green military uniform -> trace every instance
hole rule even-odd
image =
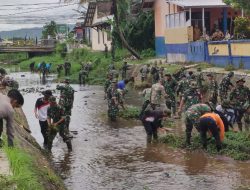
[[[198,88],[202,91],[203,89],[203,83],[205,80],[202,72],[200,71],[202,71],[201,68],[198,68],[197,70],[198,74],[195,75],[197,76],[195,76]]]
[[[87,71],[85,69],[81,69],[79,73],[79,84],[81,85],[85,85],[86,83]]]
[[[208,85],[208,89],[209,101],[213,103],[215,105],[217,104],[218,94],[218,84],[216,80],[212,79],[212,81],[211,79]],[[212,74],[208,74],[207,76],[213,76]]]
[[[182,77],[182,78],[178,83],[177,89],[176,90],[178,96],[179,94],[181,98],[183,96],[185,91],[189,88],[189,84],[188,80],[184,77]]]
[[[127,64],[127,62],[124,62],[123,66],[122,67],[122,78],[123,80],[126,79],[127,75],[127,71],[129,67]]]
[[[49,119],[53,120],[53,124],[54,124],[64,118],[64,121],[57,126],[49,126],[49,131],[48,144],[48,148],[50,152],[52,148],[53,141],[59,131],[59,135],[64,139],[62,140],[66,143],[69,150],[72,150],[72,146],[71,141],[69,137],[69,132],[65,122],[66,117],[65,113],[64,108],[56,104],[55,105],[51,105],[48,109],[47,113],[48,119]],[[51,97],[50,100],[50,102],[56,102],[56,98],[55,97]]]
[[[65,76],[69,76],[70,75],[71,63],[67,61],[64,63],[65,75]]]
[[[185,104],[185,110],[189,110],[187,109],[189,108],[193,105],[201,103],[201,95],[199,91],[198,90],[197,83],[194,81],[190,81],[190,88],[185,91],[183,95],[183,98],[182,98]]]
[[[187,144],[190,144],[190,142],[192,130],[194,126],[197,127],[198,125],[199,119],[202,115],[206,113],[211,112],[211,108],[206,104],[196,104],[194,105],[193,105],[189,108],[188,109],[185,113],[185,117],[186,131],[186,140]]]
[[[172,109],[172,112],[175,116],[176,110],[176,88],[178,84],[177,83],[175,79],[171,78],[170,79],[171,80],[166,80],[164,81],[164,85],[165,91],[168,96],[166,103],[166,104],[168,108],[168,109]],[[171,75],[169,76],[171,77]]]
[[[219,92],[220,100],[223,101],[228,99],[228,94],[230,90],[230,86],[233,87],[233,84],[231,82],[231,77],[234,75],[233,72],[231,72],[226,76],[224,77],[219,85]]]
[[[74,95],[74,90],[68,83],[63,86],[57,85],[56,89],[59,90],[60,90],[60,94],[59,105],[63,107],[65,111],[66,118],[65,120],[67,128],[69,128],[70,119],[71,113],[72,107],[73,109]],[[66,81],[69,81],[67,78]]]
[[[231,104],[237,109],[238,113],[237,121],[239,129],[242,131],[242,123],[241,121],[244,115],[249,104],[250,95],[250,91],[249,88],[243,85],[237,85],[235,89],[231,92],[230,97]],[[248,127],[250,123],[250,122],[247,115],[246,114],[245,121],[246,127]],[[245,82],[245,79],[241,79],[237,81],[237,83],[242,81]]]
[[[113,84],[107,89],[108,111],[108,117],[113,121],[115,121],[118,113],[119,111],[120,94],[117,89],[117,88],[112,86]],[[112,83],[117,83],[117,81],[113,80]]]

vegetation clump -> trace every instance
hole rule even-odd
[[[231,157],[236,160],[250,160],[250,138],[249,134],[243,133],[239,133],[230,132],[226,133],[225,139],[223,143],[223,148],[219,154],[222,154]],[[175,148],[187,148],[193,150],[202,148],[200,137],[198,135],[194,137],[193,136],[193,141],[191,145],[187,147],[186,145],[185,147],[185,138],[178,136],[174,134],[168,134],[160,138],[160,142],[165,143]],[[208,145],[207,151],[208,153],[213,155],[218,154],[216,148],[214,139],[210,139]]]
[[[128,106],[127,108],[126,106],[126,109],[120,111],[119,113],[119,117],[126,119],[139,119],[140,109],[137,107],[132,106]]]

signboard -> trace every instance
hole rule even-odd
[[[68,30],[68,26],[65,24],[57,24],[57,28],[56,26],[57,30],[57,33],[60,34],[67,34]]]

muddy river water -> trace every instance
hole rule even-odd
[[[143,128],[139,122],[131,122],[120,120],[116,123],[110,123],[104,114],[107,108],[105,100],[103,98],[103,88],[98,86],[90,86],[80,89],[79,86],[72,86],[76,89],[74,106],[72,114],[72,120],[70,124],[70,130],[73,131],[73,153],[68,153],[66,146],[59,136],[55,140],[52,152],[53,156],[53,163],[63,178],[68,190],[155,190],[228,190],[232,189],[239,190],[250,189],[250,162],[240,162],[221,156],[212,157],[201,151],[192,152],[192,153],[181,150],[175,150],[163,144],[155,144],[148,146],[146,143],[146,136]],[[36,99],[41,96],[39,93],[25,93],[25,104],[23,108],[31,128],[32,134],[37,140],[39,144],[42,144],[42,136],[41,136],[38,122],[35,118],[33,110]],[[15,77],[19,79],[22,88],[39,86],[39,82],[37,76],[23,76],[23,78],[16,74]],[[129,100],[133,100],[134,94],[131,94]],[[53,88],[54,84],[50,87],[42,86],[45,88]]]

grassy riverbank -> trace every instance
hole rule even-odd
[[[45,190],[49,188],[52,189],[65,190],[63,182],[58,176],[54,174],[50,168],[45,165],[39,165],[35,162],[39,159],[36,154],[31,154],[25,150],[20,148],[17,146],[14,148],[9,148],[6,146],[4,146],[4,150],[9,160],[12,174],[12,176],[0,176],[0,185],[1,189],[17,189],[24,190],[28,189]],[[19,142],[15,144],[20,144]]]
[[[250,135],[247,133],[240,132],[236,133],[232,132],[227,132],[229,133],[226,133],[225,139],[223,143],[223,148],[219,154],[216,149],[214,140],[210,140],[208,144],[208,147],[207,152],[212,155],[220,154],[228,156],[236,160],[250,160]],[[172,134],[166,134],[168,135],[164,136],[159,140],[163,143],[165,143],[169,145],[174,148],[185,148],[191,150],[201,149],[202,147],[199,136],[195,136],[192,138],[193,142],[192,142],[191,146],[186,147],[185,144],[185,137],[179,136]]]

